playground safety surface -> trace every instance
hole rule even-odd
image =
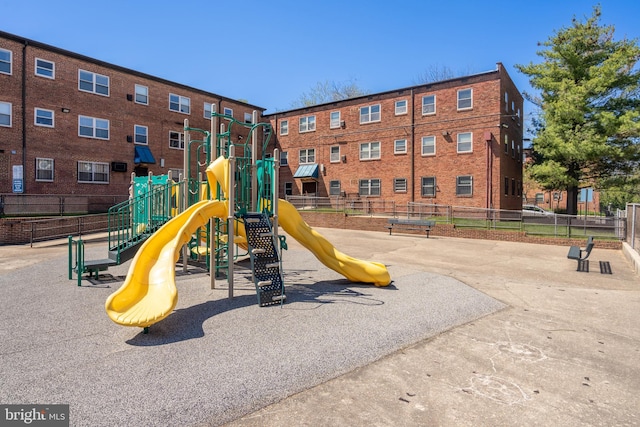
[[[354,257],[386,263],[394,283],[385,288],[351,283],[325,267],[291,238],[283,255],[287,301],[282,307],[258,307],[247,261],[240,262],[235,277],[235,297],[229,300],[226,281],[218,281],[218,289],[210,290],[208,275],[194,266],[176,276],[180,300],[175,312],[143,334],[141,329],[121,327],[111,322],[104,311],[105,298],[121,285],[129,264],[111,268],[99,280],[83,281],[82,288],[67,278],[66,244],[53,242],[27,246],[0,246],[0,284],[3,296],[0,305],[0,404],[70,404],[71,425],[106,426],[226,425],[234,426],[561,425],[637,425],[640,421],[640,330],[637,326],[640,295],[638,276],[620,251],[595,248],[589,260],[609,262],[612,274],[575,272],[575,261],[566,259],[568,247],[416,236],[320,228],[320,232],[341,251]],[[87,259],[104,258],[107,244],[99,239],[87,244]]]

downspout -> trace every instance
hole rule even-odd
[[[415,142],[414,144],[415,134],[415,112],[414,99],[415,95],[412,87],[411,92],[411,141],[410,172],[411,194],[410,199],[411,203],[415,201],[415,156],[414,150]]]
[[[26,67],[27,69],[26,60],[26,50],[29,42],[25,39],[22,54],[22,100],[22,116],[21,114],[22,122],[22,169],[23,167],[22,186],[23,194],[26,193],[26,174],[27,168],[26,166],[27,162],[26,151],[27,141],[26,118]]]

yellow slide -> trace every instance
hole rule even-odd
[[[228,207],[226,202],[216,200],[210,201],[205,200],[195,204],[179,215],[170,220],[148,238],[138,251],[132,261],[125,281],[121,287],[108,298],[105,304],[106,312],[114,322],[127,326],[147,327],[163,319],[171,313],[177,304],[177,288],[175,282],[175,265],[180,256],[180,248],[190,240],[193,233],[200,227],[204,226],[212,217],[223,218],[227,215]],[[390,282],[389,273],[383,264],[355,259],[340,252],[321,235],[306,224],[294,206],[283,200],[279,200],[279,223],[285,231],[307,248],[325,265],[354,282],[372,283],[377,286],[387,286]],[[220,157],[210,165],[206,172],[212,189],[219,183],[225,194],[228,187],[228,160]]]

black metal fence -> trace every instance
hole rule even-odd
[[[0,194],[0,216],[40,216],[63,215],[71,215],[105,213],[110,207],[127,199],[129,195],[44,195]]]

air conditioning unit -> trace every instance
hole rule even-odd
[[[115,172],[127,172],[127,163],[125,162],[111,162],[111,170]]]

